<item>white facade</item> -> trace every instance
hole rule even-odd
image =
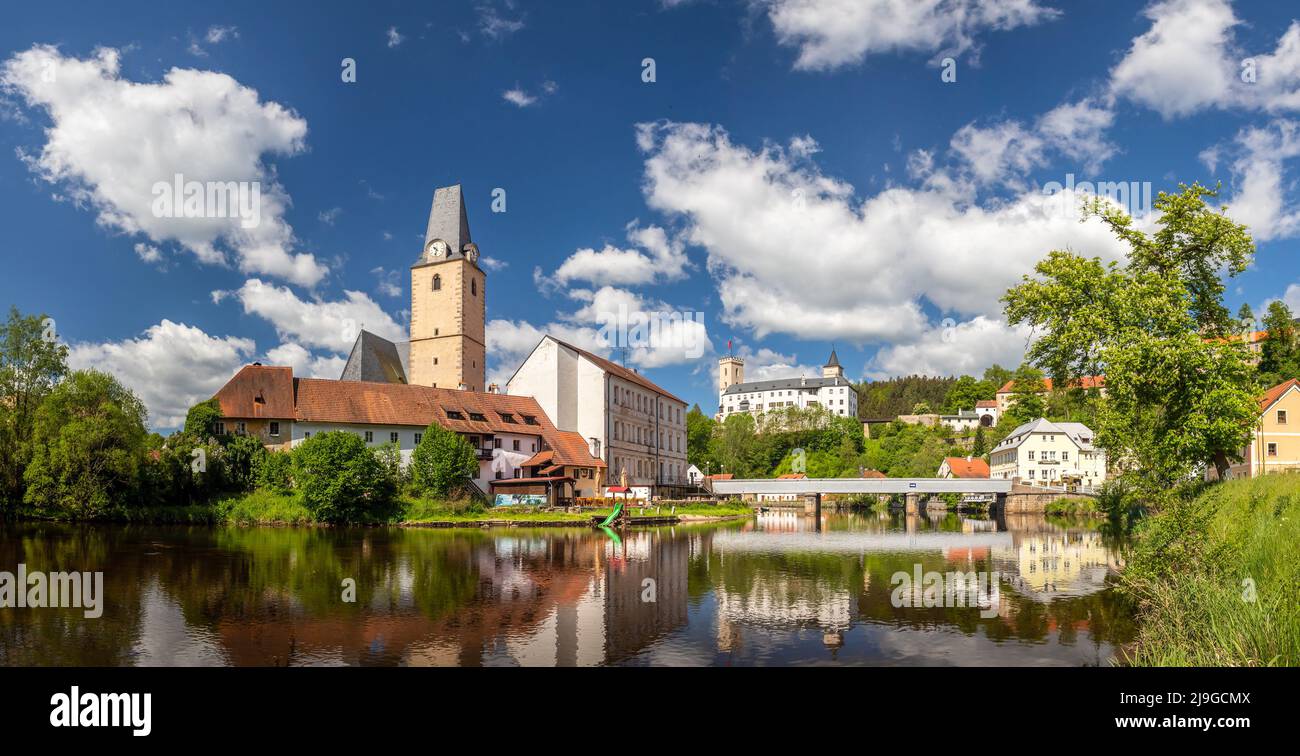
[[[507,393],[534,397],[559,430],[575,431],[587,440],[595,455],[603,459],[609,467],[607,482],[619,485],[625,472],[628,485],[647,486],[688,483],[686,453],[686,404],[630,370],[548,336],[541,341],[508,382]]]
[[[824,407],[836,416],[857,417],[857,392],[846,379],[795,379],[791,381],[769,381],[735,385],[720,395],[719,420],[725,420],[729,415],[741,412],[757,414],[767,411],[791,406],[801,408]]]
[[[1064,422],[1054,423],[1041,418],[1017,428],[992,450],[989,455],[991,479],[1008,479],[1024,484],[1043,486],[1060,486],[1072,480],[1089,487],[1098,486],[1106,480],[1106,453],[1094,445],[1094,433],[1081,423]]]

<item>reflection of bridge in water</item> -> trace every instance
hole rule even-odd
[[[973,533],[947,532],[895,533],[829,532],[816,533],[811,531],[774,533],[770,531],[730,531],[720,530],[713,535],[712,546],[723,551],[778,553],[789,552],[817,552],[851,554],[874,552],[898,552],[921,551],[946,552],[951,549],[990,548],[1014,548],[1013,535],[1009,532],[977,532]]]

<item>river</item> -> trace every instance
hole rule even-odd
[[[990,520],[947,514],[826,513],[819,521],[803,514],[770,512],[746,521],[635,529],[618,535],[590,529],[247,528],[31,523],[0,525],[0,570],[103,572],[103,616],[89,620],[82,609],[0,608],[0,665],[409,665],[414,666],[739,665],[1107,665],[1135,634],[1131,609],[1108,584],[1122,564],[1122,547],[1089,523],[1024,515]],[[906,581],[959,573],[988,577],[969,593],[908,591]]]

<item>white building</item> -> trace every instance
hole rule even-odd
[[[837,416],[857,417],[857,393],[845,375],[833,349],[828,362],[823,368],[821,378],[800,377],[744,383],[744,361],[731,354],[719,359],[719,407],[717,419],[722,422],[729,416],[738,412],[756,414],[791,407],[807,408],[824,407]]]
[[[636,372],[548,335],[542,339],[507,383],[507,394],[533,397],[560,430],[578,432],[608,465],[610,483],[619,484],[625,474],[629,486],[687,485],[686,403]]]
[[[1067,422],[1054,423],[1040,418],[1016,428],[989,453],[992,479],[1008,479],[1029,485],[1060,486],[1072,483],[1090,487],[1099,485],[1106,480],[1106,453],[1094,445],[1094,433],[1081,423]]]

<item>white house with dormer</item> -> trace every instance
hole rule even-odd
[[[1040,418],[1016,428],[991,451],[989,456],[990,478],[1011,480],[1024,484],[1042,486],[1061,486],[1071,484],[1092,487],[1098,486],[1106,480],[1107,459],[1104,451],[1095,445],[1093,431],[1081,423],[1069,422],[1053,422]]]

